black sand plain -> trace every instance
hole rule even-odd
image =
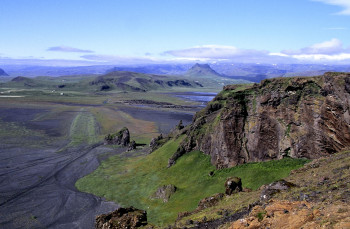
[[[7,104],[1,103],[0,110],[0,221],[0,228],[82,228],[86,229],[94,227],[94,220],[96,215],[112,211],[118,207],[118,203],[108,202],[99,197],[78,191],[75,187],[75,182],[80,178],[92,172],[99,166],[101,159],[105,159],[112,155],[125,153],[125,148],[112,148],[104,146],[102,142],[94,144],[83,144],[76,146],[69,146],[69,131],[72,121],[77,114],[76,106],[58,113],[54,112],[45,106],[37,106],[33,108],[19,107],[14,104]],[[182,119],[185,125],[191,122],[193,113],[187,113],[163,111],[131,107],[123,107],[123,111],[137,119],[155,122],[159,133],[167,133]],[[52,113],[49,119],[40,119],[41,115],[46,115],[50,112]]]

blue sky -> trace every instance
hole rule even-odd
[[[238,62],[294,63],[317,63],[350,64],[350,0],[190,0],[46,0],[1,0],[0,17],[0,64],[19,63],[41,63],[56,64],[61,60],[60,64],[131,64],[198,61],[207,62],[225,61]]]

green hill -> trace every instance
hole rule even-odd
[[[203,87],[200,83],[189,80],[178,78],[180,77],[173,77],[158,75],[138,73],[133,72],[121,71],[116,71],[103,75],[99,76],[90,82],[90,86],[98,86],[101,91],[114,90],[131,91],[135,91],[144,92],[154,90],[160,90],[169,89],[175,87],[181,87],[190,88]]]

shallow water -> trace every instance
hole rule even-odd
[[[173,96],[184,100],[187,101],[191,101],[200,102],[202,106],[204,106],[214,98],[217,94],[218,93],[212,92],[185,92],[183,93],[174,93]]]

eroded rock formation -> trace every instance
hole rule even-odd
[[[113,144],[125,146],[128,146],[130,142],[130,134],[128,128],[124,127],[119,131],[113,134],[108,134],[105,138],[105,143],[108,144]]]
[[[169,166],[175,163],[176,159],[185,153],[194,150],[199,150],[211,156],[211,162],[218,168],[231,167],[242,163],[278,159],[285,157],[301,158],[305,157],[312,159],[331,154],[350,147],[350,73],[336,73],[330,72],[318,77],[302,77],[267,79],[258,84],[250,86],[228,86],[211,101],[206,108],[197,113],[192,124],[186,128],[187,137],[181,144],[177,151],[169,161]]]

